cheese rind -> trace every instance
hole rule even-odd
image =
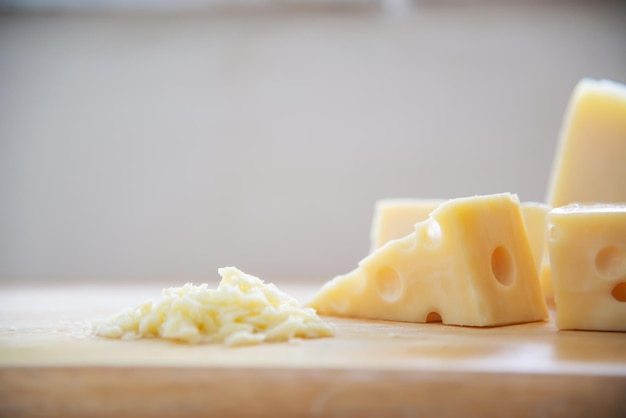
[[[301,307],[297,301],[281,291],[274,284],[266,284],[258,278],[247,274],[233,267],[226,267],[217,270],[222,277],[217,289],[209,289],[207,283],[196,286],[188,284],[181,287],[167,288],[162,291],[162,300],[157,303],[149,301],[127,310],[108,320],[94,324],[94,333],[103,337],[129,339],[156,337],[190,343],[223,343],[229,346],[256,344],[262,342],[287,341],[293,338],[312,338],[333,336],[333,332],[331,326],[322,321],[312,308]]]
[[[546,202],[554,208],[574,203],[622,203],[626,201],[626,85],[606,80],[583,79],[577,85],[571,95],[562,125],[552,170]]]
[[[621,331],[626,331],[626,205],[614,205],[602,204],[585,206],[575,204],[554,209],[548,214],[549,234],[549,246],[554,294],[557,311],[556,324],[559,329],[571,329]]]
[[[547,318],[547,310],[541,291],[519,203],[517,196],[506,193],[449,200],[432,212],[427,220],[415,224],[414,232],[400,239],[390,241],[363,259],[355,270],[327,282],[309,305],[322,314],[415,322],[427,322],[429,318],[440,317],[442,322],[448,324],[476,326],[493,326],[541,320]]]

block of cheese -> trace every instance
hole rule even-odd
[[[257,277],[247,274],[233,267],[227,267],[217,270],[223,278],[216,289],[209,289],[207,283],[196,286],[188,283],[184,286],[164,289],[162,293],[162,300],[157,303],[150,301],[124,311],[108,320],[94,323],[94,334],[104,337],[130,339],[156,337],[189,343],[223,343],[229,346],[256,344],[263,342],[287,341],[293,338],[306,338],[327,337],[333,335],[332,328],[322,320],[311,308],[301,307],[299,303],[272,284],[266,284]]]
[[[544,297],[549,304],[553,306],[553,290],[551,278],[548,246],[547,239],[547,215],[551,207],[546,204],[534,202],[522,202],[522,209],[532,251],[534,260],[537,268],[542,291]]]
[[[394,239],[398,239],[407,235],[413,231],[415,223],[422,221],[428,218],[429,214],[446,200],[444,199],[382,199],[375,202],[372,224],[370,231],[370,247],[372,251],[380,247],[387,242]]]
[[[550,265],[550,259],[547,241],[542,261],[539,267],[539,278],[543,294],[547,302],[550,306],[554,306],[554,294],[552,280],[552,275]]]
[[[606,80],[583,79],[578,83],[571,96],[563,122],[553,165],[546,203],[555,208],[573,203],[617,203],[626,202],[626,85]]]
[[[555,303],[557,310],[556,325],[561,329],[606,330],[611,331],[626,331],[626,205],[601,204],[588,206],[575,204],[553,209],[548,215],[549,237],[549,246]]]
[[[441,199],[383,199],[376,202],[370,235],[370,243],[372,251],[380,247],[390,240],[402,238],[414,230],[415,223],[428,219],[429,214],[447,200]],[[536,202],[521,202],[522,212],[534,260],[540,273],[547,247],[546,238],[547,233],[546,222],[546,216],[550,208],[547,204]]]
[[[446,324],[474,326],[493,326],[543,320],[548,315],[531,252],[518,198],[514,195],[506,193],[449,200],[437,207],[427,219],[414,225],[414,231],[401,239],[390,241],[361,260],[358,267],[350,273],[336,277],[325,284],[309,304],[321,314],[414,322],[440,321]]]
[[[538,272],[540,272],[544,256],[547,252],[547,226],[546,217],[551,207],[545,204],[537,202],[522,202],[521,206],[524,220],[533,257]]]

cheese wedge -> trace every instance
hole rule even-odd
[[[390,241],[363,259],[356,270],[327,282],[309,304],[321,314],[414,322],[441,321],[446,324],[477,326],[492,326],[534,321],[545,319],[548,315],[531,252],[518,198],[514,195],[506,193],[449,200],[432,212],[427,220],[415,224],[414,232],[400,239]]]
[[[549,234],[549,246],[555,302],[557,310],[556,324],[559,329],[573,329],[619,331],[626,331],[626,205],[577,205],[571,205],[554,209],[548,214]]]
[[[597,203],[602,202],[615,203],[626,202],[626,85],[606,80],[583,79],[578,83],[571,96],[561,130],[559,142],[552,169],[551,178],[546,202],[554,208],[576,202],[583,203]]]
[[[380,247],[390,240],[402,238],[414,230],[415,223],[428,219],[429,214],[447,200],[441,199],[383,199],[376,202],[370,235],[371,252]],[[551,208],[545,204],[537,202],[521,202],[522,212],[534,260],[539,273],[541,271],[544,260],[544,254],[548,255],[546,238],[547,234],[546,221],[546,215]]]

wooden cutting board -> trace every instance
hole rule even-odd
[[[138,416],[201,416],[422,417],[626,416],[626,333],[570,331],[557,331],[552,318],[546,322],[482,329],[453,326],[326,318],[336,326],[336,337],[233,348],[216,345],[192,346],[160,340],[121,341],[99,338],[90,334],[90,323],[150,298],[158,299],[162,284],[142,285],[60,285],[52,287],[32,287],[0,286],[0,417],[41,416]],[[322,283],[277,283],[280,289],[305,302]]]

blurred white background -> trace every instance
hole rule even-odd
[[[522,200],[543,201],[562,117],[572,88],[581,77],[607,78],[626,83],[626,6],[623,2],[447,1],[246,2],[206,4],[202,1],[166,2],[151,10],[148,2],[89,2],[89,8],[72,1],[0,1],[5,11],[0,17],[0,278],[4,283],[31,280],[169,280],[173,282],[214,280],[217,267],[233,265],[267,280],[309,278],[324,280],[353,269],[369,248],[369,230],[375,200],[392,197],[446,198],[508,191],[518,193]]]

